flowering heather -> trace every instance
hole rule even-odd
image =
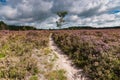
[[[64,53],[68,55],[78,67],[82,68],[84,73],[92,80],[119,80],[120,78],[120,30],[118,29],[114,29],[108,30],[110,29],[106,29],[102,30],[69,30],[65,31],[63,30],[59,31],[55,31],[52,36],[57,45],[62,49]]]

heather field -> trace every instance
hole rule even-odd
[[[76,70],[82,70],[82,75],[86,77],[90,80],[120,80],[120,30],[118,29],[105,29],[103,30],[53,30],[51,31],[47,30],[33,31],[35,30],[27,31],[10,31],[6,30],[0,31],[0,80],[87,80],[87,79],[82,79],[84,78],[78,76],[75,73]],[[60,52],[54,47],[58,47],[62,52]],[[75,67],[77,68],[72,70],[72,66],[77,66]],[[70,59],[65,59],[64,55],[68,57]],[[72,61],[72,65],[69,64],[69,60]],[[73,72],[71,77],[70,73]]]
[[[83,72],[89,79],[94,80],[120,80],[120,31],[119,29],[113,30],[115,29],[107,29],[105,30],[66,30],[68,31],[63,30],[54,32],[52,36],[55,42],[60,48],[64,53],[64,54],[68,55],[70,59],[72,59],[74,63],[78,68],[82,68],[83,70]]]
[[[54,59],[56,58],[54,54],[51,51],[48,46],[49,38],[49,32],[47,31],[0,31],[0,80],[51,80],[60,78],[64,78],[61,80],[65,80],[66,79],[64,75],[64,70],[52,70],[53,66]],[[58,76],[56,75],[60,75],[60,77]],[[52,53],[52,57],[51,55]]]
[[[0,0],[0,80],[120,80],[120,0]]]

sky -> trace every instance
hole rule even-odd
[[[63,23],[62,27],[64,28],[72,26],[85,26],[102,27],[119,26],[120,26],[120,0],[0,0],[0,19],[8,24],[23,25],[29,25],[34,26],[38,28],[42,28],[49,29],[57,28],[56,26],[56,22],[59,18],[56,14],[56,12],[61,11],[67,11],[68,13],[65,17],[65,23]]]

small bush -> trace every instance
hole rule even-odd
[[[65,71],[63,70],[56,70],[51,72],[50,72],[46,74],[46,78],[49,80],[67,80],[67,79],[64,74],[65,74]]]
[[[4,58],[6,55],[1,53],[0,54],[0,58]]]
[[[30,76],[30,80],[40,80],[37,78],[39,77],[35,75],[31,77]]]

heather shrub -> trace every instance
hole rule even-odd
[[[1,30],[0,35],[0,80],[4,79],[7,80],[24,80],[27,78],[25,77],[30,77],[31,80],[38,80],[36,76],[33,75],[38,75],[39,73],[38,65],[38,61],[37,61],[35,56],[34,58],[35,52],[34,54],[34,49],[40,49],[46,47],[48,45],[48,41],[49,33],[47,32],[44,33],[43,31],[16,31],[2,32]]]
[[[54,32],[52,36],[55,42],[61,49],[61,50],[73,60],[74,64],[80,68],[82,68],[84,73],[92,80],[119,80],[120,78],[120,66],[119,47],[119,37],[112,38],[115,37],[111,35],[113,35],[113,32],[107,31],[106,30],[102,31],[98,30],[100,31],[93,30],[95,31],[83,31],[85,30],[77,31],[72,31],[72,30],[68,32],[64,31],[62,31]],[[114,31],[114,34],[115,36],[120,34],[116,31]],[[115,41],[117,45],[114,45],[114,43]]]

